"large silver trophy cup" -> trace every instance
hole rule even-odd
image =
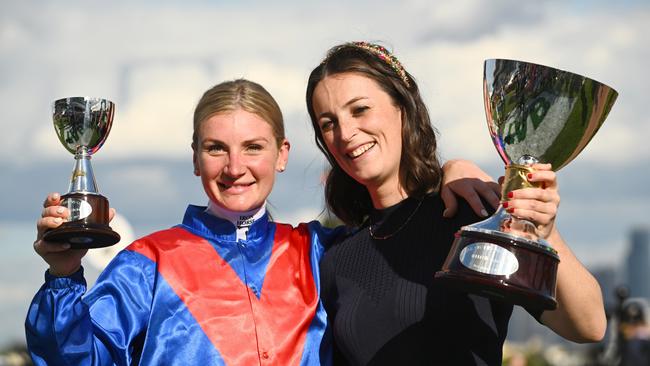
[[[99,194],[90,161],[91,157],[104,143],[110,131],[112,125],[115,107],[113,102],[105,99],[82,97],[72,97],[56,100],[53,104],[53,119],[55,130],[60,141],[69,152],[75,155],[75,162],[68,193],[62,196],[62,205],[67,206],[70,212],[69,220],[57,228],[46,232],[44,236],[44,240],[70,243],[72,248],[92,248],[109,246],[119,242],[120,238],[119,234],[112,230],[108,224],[109,220],[109,204],[107,199]]]
[[[502,189],[502,199],[506,198],[509,192],[517,189],[537,186],[526,179],[533,163],[550,163],[554,172],[565,166],[579,154],[596,133],[606,118],[618,95],[616,91],[606,85],[579,75],[549,67],[515,60],[491,59],[484,63],[484,102],[490,135],[499,154],[506,164],[505,178]],[[435,278],[462,290],[532,308],[553,309],[558,305],[555,299],[556,276],[559,259],[556,251],[538,234],[534,223],[519,219],[501,207],[486,220],[462,228],[458,233],[441,271],[436,273]]]

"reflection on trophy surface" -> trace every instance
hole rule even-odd
[[[554,172],[565,166],[580,153],[602,125],[617,97],[617,92],[608,86],[583,76],[541,65],[514,60],[492,59],[484,63],[484,101],[489,131],[493,142],[506,167],[501,197],[516,189],[537,186],[525,178],[535,163],[550,163]],[[478,223],[461,228],[441,271],[436,274],[436,278],[463,290],[533,308],[556,309],[555,288],[559,258],[556,251],[538,234],[534,223],[514,217],[501,207],[491,217]]]
[[[59,140],[68,151],[75,155],[75,165],[72,175],[68,193],[62,196],[62,205],[66,206],[70,212],[69,220],[57,228],[45,233],[44,240],[51,241],[58,241],[70,243],[72,248],[90,248],[103,247],[115,244],[120,240],[120,236],[109,227],[108,222],[109,203],[107,199],[99,194],[90,161],[91,155],[99,150],[109,134],[112,125],[114,113],[114,103],[106,99],[82,97],[72,97],[56,100],[53,105],[53,122]]]

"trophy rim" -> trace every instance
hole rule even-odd
[[[59,102],[70,100],[88,100],[105,101],[109,103],[115,107],[115,103],[110,99],[101,97],[85,96],[73,96],[71,97],[64,97],[55,99],[51,104],[53,108],[55,104]]]
[[[617,98],[619,94],[617,90],[608,84],[601,81],[569,70],[536,62],[519,59],[494,57],[495,58],[488,58],[484,59],[484,77],[485,75],[486,65],[490,62],[503,61],[515,63],[520,64],[525,64],[537,66],[553,70],[572,75],[594,82],[606,87],[615,93]]]

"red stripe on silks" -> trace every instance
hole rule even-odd
[[[264,326],[258,327],[258,336],[261,353],[267,352],[269,363],[276,365],[298,365],[303,354],[305,338],[318,304],[318,295],[312,273],[310,258],[311,245],[307,225],[303,224],[294,229],[289,225],[276,224],[275,243],[269,266],[278,270],[269,270],[266,275],[261,293],[261,300],[253,302],[254,313],[259,314],[258,325],[263,322]]]
[[[246,287],[232,269],[206,240],[179,228],[174,228],[156,233],[132,244],[129,248],[146,256],[157,263],[158,271],[186,306],[227,364],[258,364],[258,357],[255,347],[254,321],[251,316]]]
[[[307,228],[304,224],[293,230],[289,225],[276,224],[274,245],[261,292],[260,301],[241,280],[227,262],[222,259],[208,241],[179,228],[175,228],[153,234],[132,244],[129,248],[146,256],[158,264],[158,270],[186,306],[228,365],[248,365],[262,363],[289,365],[300,363],[307,331],[316,310],[318,298],[310,263],[310,240]]]

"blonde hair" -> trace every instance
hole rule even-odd
[[[192,146],[196,148],[198,141],[198,130],[202,122],[217,114],[227,112],[232,112],[239,109],[255,114],[267,122],[272,128],[273,134],[279,147],[285,138],[283,118],[281,111],[277,103],[270,93],[259,84],[245,79],[238,79],[223,82],[216,85],[205,92],[199,101],[194,112]]]

